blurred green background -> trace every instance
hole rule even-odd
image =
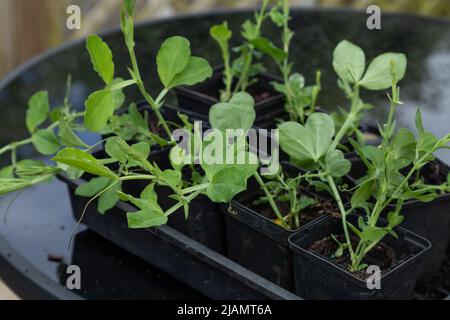
[[[118,13],[122,0],[0,0],[0,78],[26,60],[50,48],[57,46],[66,41],[71,40],[117,25],[119,20]],[[378,4],[383,10],[415,13],[425,15],[441,16],[450,17],[450,0],[291,0],[293,6],[307,7],[316,6],[335,6],[363,9],[372,4]],[[141,20],[165,17],[181,14],[226,8],[254,7],[260,0],[138,0],[137,19]],[[65,24],[68,16],[66,12],[68,6],[73,4],[81,6],[82,30],[68,31]]]

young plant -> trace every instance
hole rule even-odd
[[[339,108],[340,112],[333,115],[336,124],[339,129],[336,141],[338,145],[345,136],[351,136],[355,133],[361,143],[363,134],[359,130],[359,124],[366,111],[372,108],[372,106],[363,102],[360,97],[360,92],[361,88],[373,91],[385,90],[391,87],[392,81],[390,66],[392,60],[395,65],[394,73],[397,81],[401,81],[405,74],[407,62],[405,55],[398,53],[385,53],[378,56],[366,67],[366,58],[363,50],[359,47],[346,40],[342,40],[336,47],[333,54],[333,67],[339,78],[338,85],[344,92],[350,101],[351,105],[349,111]]]
[[[253,77],[265,70],[261,63],[254,63],[255,58],[260,58],[260,54],[255,49],[255,42],[260,38],[262,25],[269,16],[268,8],[269,0],[262,0],[261,9],[255,13],[254,21],[246,20],[242,27],[242,36],[245,41],[241,46],[234,49],[241,55],[231,63],[231,58],[229,42],[233,34],[229,28],[227,22],[210,27],[210,36],[218,43],[221,51],[224,64],[224,83],[225,87],[221,94],[221,101],[227,102],[233,94],[240,92],[246,91],[248,87],[254,83]]]
[[[54,154],[64,147],[88,147],[75,133],[83,130],[76,122],[77,119],[83,117],[84,113],[79,113],[74,111],[71,106],[69,98],[70,92],[70,76],[68,79],[67,93],[62,106],[50,111],[50,104],[47,91],[42,91],[38,92],[29,99],[26,117],[26,125],[30,135],[28,138],[8,144],[0,149],[0,156],[10,153],[10,164],[0,170],[0,195],[2,195],[23,189],[44,182],[50,181],[53,176],[61,171],[59,168],[47,165],[41,161],[28,159],[18,160],[17,155],[18,149],[31,144],[37,152],[43,156],[46,156]]]
[[[64,166],[93,175],[95,177],[77,189],[76,194],[99,199],[98,208],[102,214],[113,206],[118,200],[129,201],[137,207],[140,211],[128,213],[129,228],[145,228],[163,225],[167,222],[170,215],[183,207],[187,219],[189,212],[189,203],[201,194],[205,195],[213,202],[229,202],[238,193],[246,189],[248,178],[255,174],[258,167],[257,162],[249,152],[235,144],[219,145],[223,147],[213,147],[208,143],[202,143],[195,150],[202,152],[204,159],[200,164],[205,176],[201,177],[188,182],[184,181],[182,170],[186,163],[177,161],[175,155],[184,157],[183,151],[177,144],[171,153],[173,168],[163,171],[159,168],[157,163],[151,163],[148,159],[150,149],[149,145],[144,142],[129,146],[121,137],[112,137],[107,140],[105,148],[108,157],[103,159],[97,159],[83,150],[72,148],[67,148],[59,152],[53,160]],[[222,115],[229,112],[233,108],[237,111],[244,109],[249,112],[234,113],[233,122],[241,125],[245,131],[252,127],[255,118],[253,100],[247,93],[238,93],[232,97],[229,103],[224,103],[213,106],[211,114],[211,122],[214,128],[219,132],[228,124]],[[156,185],[169,188],[173,193],[171,197],[177,202],[174,206],[165,211],[158,205],[158,196],[154,189]],[[123,181],[149,181],[139,198],[123,193],[122,186]],[[241,158],[248,159],[245,164],[227,163],[223,159],[226,154],[232,154],[235,159]],[[192,139],[198,134],[195,130],[189,134]],[[104,164],[112,164],[118,169],[114,170]],[[187,164],[194,164],[193,159]]]
[[[88,155],[92,152],[94,146],[87,146],[73,130],[81,131],[85,129],[106,134],[115,133],[129,140],[144,140],[134,146],[143,154],[149,152],[151,144],[156,143],[163,145],[171,143],[171,132],[167,123],[159,110],[168,92],[176,86],[194,84],[204,80],[212,75],[212,69],[206,60],[191,55],[190,44],[186,38],[176,36],[168,39],[162,44],[157,56],[157,71],[164,88],[155,100],[148,92],[141,77],[134,50],[134,22],[133,17],[135,0],[124,0],[121,19],[122,29],[131,60],[132,69],[129,69],[131,76],[130,81],[115,77],[115,66],[110,48],[99,36],[92,35],[87,38],[86,45],[93,67],[104,83],[104,88],[91,94],[85,103],[85,112],[78,113],[72,112],[67,96],[63,107],[50,112],[47,92],[39,92],[30,99],[26,122],[31,135],[28,139],[12,143],[0,149],[0,155],[11,151],[11,165],[1,170],[0,194],[12,192],[47,180],[53,175],[68,167],[58,168],[27,160],[19,163],[17,159],[17,148],[32,143],[36,150],[43,155],[53,155],[64,147],[84,147],[84,153]],[[114,115],[115,111],[121,107],[125,99],[122,90],[134,84],[138,86],[145,100],[151,107],[165,133],[164,138],[148,129],[148,115],[141,115],[132,103],[126,116],[119,117]],[[106,203],[101,206],[101,212],[105,211],[114,204],[113,190],[121,185],[117,182],[109,184],[102,198]],[[75,170],[76,166],[72,166],[68,173],[70,177],[76,178],[89,171]],[[74,123],[77,118],[84,118],[84,128]],[[49,119],[51,123],[48,127],[42,129],[38,128]],[[104,179],[99,179],[97,187],[106,183]],[[129,127],[134,127],[130,132]]]
[[[306,116],[314,112],[317,104],[318,96],[321,90],[321,72],[317,71],[315,85],[309,86],[305,86],[305,78],[299,73],[292,73],[293,64],[289,61],[290,48],[294,33],[289,27],[289,23],[291,19],[290,12],[290,0],[279,0],[276,6],[271,9],[270,16],[273,23],[282,30],[282,48],[277,47],[267,39],[260,37],[253,42],[257,49],[270,57],[275,62],[283,77],[283,83],[274,82],[273,85],[276,90],[286,96],[286,110],[290,116],[290,121],[297,121],[304,124]]]
[[[294,230],[299,229],[302,225],[302,213],[307,209],[321,205],[319,200],[306,194],[302,185],[304,180],[309,180],[314,177],[314,175],[306,174],[287,178],[281,170],[274,177],[266,177],[265,186],[276,205],[276,209],[272,208],[275,213],[277,209],[281,215],[282,213],[282,219],[278,218],[274,221],[288,230]],[[253,202],[253,205],[270,204],[269,196],[265,195]],[[283,214],[280,209],[281,205],[287,206],[289,209]]]
[[[351,204],[353,209],[364,209],[365,217],[359,218],[358,226],[348,225],[360,239],[356,247],[351,253],[351,263],[350,270],[363,270],[366,266],[363,262],[365,256],[388,234],[396,235],[393,228],[402,222],[403,218],[401,212],[404,202],[413,199],[423,202],[429,202],[435,199],[439,193],[450,192],[450,177],[441,185],[427,185],[417,180],[420,175],[420,171],[431,161],[435,159],[433,154],[440,149],[449,149],[450,134],[439,139],[424,129],[420,109],[416,114],[416,125],[418,132],[417,138],[409,130],[402,128],[397,131],[394,117],[396,106],[400,104],[400,92],[397,84],[394,61],[391,62],[392,86],[391,105],[387,123],[379,130],[383,140],[381,146],[377,148],[369,146],[361,147],[353,140],[352,143],[367,168],[367,174],[361,181],[352,197]],[[391,203],[396,208],[387,214],[388,226],[379,226],[379,217]]]
[[[212,75],[212,70],[209,64],[205,59],[191,55],[190,43],[185,37],[176,36],[166,39],[161,46],[157,56],[157,71],[164,88],[155,99],[147,90],[142,79],[135,53],[134,30],[134,16],[135,0],[125,0],[121,14],[121,26],[125,41],[130,57],[132,67],[129,71],[131,76],[131,80],[113,80],[115,67],[111,51],[108,46],[100,37],[94,35],[88,36],[87,46],[94,68],[105,83],[105,88],[93,93],[86,102],[85,125],[87,129],[97,132],[108,132],[108,124],[111,119],[115,121],[113,117],[115,109],[115,91],[120,90],[135,84],[139,89],[144,99],[152,109],[164,131],[166,140],[171,138],[171,131],[167,122],[161,114],[160,109],[166,96],[172,88],[182,85],[192,85],[203,81]],[[129,113],[131,125],[137,125],[137,133],[147,135],[149,139],[158,140],[162,144],[161,140],[156,137],[155,133],[149,134],[148,126],[142,118],[136,115],[135,109],[132,105]],[[124,126],[124,119],[119,119],[119,126]]]
[[[279,128],[280,132],[280,146],[291,158],[291,162],[307,170],[307,174],[298,177],[298,179],[306,179],[309,183],[329,192],[335,198],[344,222],[346,220],[344,204],[339,193],[335,180],[344,176],[350,171],[351,163],[345,158],[343,152],[337,149],[337,142],[338,137],[336,134],[335,125],[331,117],[324,113],[315,112],[309,116],[304,125],[292,121],[283,123]]]

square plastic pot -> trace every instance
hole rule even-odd
[[[403,206],[402,211],[404,218],[402,225],[409,230],[429,240],[433,247],[428,251],[424,262],[424,266],[419,278],[419,283],[423,284],[430,281],[436,275],[447,256],[446,252],[449,245],[450,237],[450,192],[439,196],[433,201],[426,203],[415,200],[406,201]],[[353,183],[363,176],[365,171],[365,165],[357,158],[351,158],[352,164],[352,169],[349,176]],[[424,171],[425,175],[435,163],[444,168],[443,173],[446,177],[450,170],[448,166],[438,159],[424,167]],[[386,213],[395,210],[394,206],[391,205],[386,209]]]
[[[381,274],[380,285],[381,289],[368,289],[367,282],[358,278],[328,258],[309,251],[308,248],[314,243],[332,234],[336,235],[343,234],[342,223],[340,219],[327,217],[305,227],[289,239],[293,253],[296,293],[305,299],[324,300],[338,299],[349,300],[384,299],[411,299],[416,284],[416,280],[421,270],[425,253],[430,249],[431,245],[429,241],[403,228],[396,228],[399,239],[388,236],[382,241],[394,250],[398,256],[404,257],[400,261],[395,263],[389,270]],[[348,220],[353,223],[357,222],[357,216],[353,216]]]
[[[293,291],[294,287],[292,256],[288,240],[290,236],[299,230],[287,230],[261,214],[247,207],[243,203],[250,201],[256,197],[258,193],[259,187],[256,182],[251,180],[248,188],[248,192],[242,194],[229,204],[223,204],[221,207],[222,211],[225,216],[227,248],[229,258],[270,281],[288,290]],[[301,172],[301,170],[287,163],[283,163],[284,170],[293,176]],[[322,199],[322,195],[313,193],[318,197]]]
[[[225,227],[224,218],[218,205],[210,201],[207,197],[200,196],[191,202],[189,214],[188,218],[186,219],[183,209],[179,209],[170,215],[168,225],[185,235],[213,250],[221,254],[225,255]],[[151,153],[148,160],[152,163],[157,163],[161,170],[170,169],[169,155],[170,149],[166,148]],[[138,179],[137,181],[125,181],[122,186],[123,192],[138,197],[149,183]],[[157,187],[155,190],[158,195],[158,203],[165,211],[175,204],[173,200],[168,197],[173,194],[169,188],[161,187]],[[71,200],[76,203],[73,206],[73,213],[78,220],[84,207],[78,204],[80,201],[85,202],[86,198],[77,197],[75,194],[71,194]],[[94,154],[95,157],[103,158],[107,157],[103,150]],[[90,179],[89,175],[83,178]],[[96,207],[96,202],[91,205]]]

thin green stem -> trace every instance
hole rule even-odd
[[[272,196],[263,181],[259,173],[255,173],[254,176],[256,180],[262,189],[268,200],[273,210],[280,222],[284,228],[288,229],[289,227],[285,222],[281,213]]]
[[[198,191],[199,190],[205,190],[209,185],[209,183],[204,183],[206,184],[202,184],[190,187],[182,190],[181,193],[182,194],[184,195],[187,194]]]
[[[151,180],[156,180],[156,177],[152,175],[130,175],[128,176],[120,177],[120,179],[118,180],[125,181],[143,180],[148,180],[153,181]]]
[[[173,139],[172,138],[172,134],[166,122],[159,109],[159,106],[147,91],[142,80],[139,69],[135,53],[133,48],[129,46],[129,53],[131,60],[133,71],[136,78],[137,85],[146,102],[150,105],[152,109],[155,113],[157,117],[159,122],[168,136],[169,140]],[[164,98],[160,96],[160,101]]]
[[[353,249],[351,240],[348,229],[347,220],[347,213],[345,209],[341,198],[335,183],[334,179],[331,175],[327,175],[327,179],[332,191],[337,203],[341,213],[341,218],[345,237],[348,248],[351,257],[352,265],[355,258],[355,254]]]
[[[175,212],[180,209],[184,206],[184,202],[180,202],[165,212],[165,216],[169,216]],[[198,190],[186,198],[186,200],[188,203],[197,197],[202,193],[205,188],[201,190]]]

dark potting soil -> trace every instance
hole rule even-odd
[[[327,215],[336,217],[340,217],[339,210],[332,200],[322,200],[309,194],[307,195],[317,200],[317,203],[306,208],[301,211],[299,215],[300,219],[300,225],[302,226],[320,217]],[[279,224],[278,219],[275,213],[268,203],[262,204],[254,204],[255,197],[244,204],[251,209],[257,212],[263,216],[271,220],[275,223]],[[289,201],[275,201],[282,215],[285,216],[289,214],[290,210],[290,206]],[[305,194],[305,190],[301,188],[299,192]],[[257,196],[263,196],[262,193]]]
[[[439,271],[432,280],[425,284],[416,287],[414,295],[414,299],[419,300],[436,300],[445,298],[450,295],[450,246],[447,250],[447,258],[443,263]]]
[[[430,162],[429,165],[422,169],[421,174],[424,180],[427,184],[436,185],[440,185],[446,183],[447,179],[447,175],[448,173],[445,166],[441,162],[436,161]]]
[[[347,250],[341,257],[335,257],[335,254],[338,248],[338,244],[330,237],[326,237],[313,243],[308,249],[310,251],[330,260],[341,267],[342,269],[346,270],[359,279],[364,280],[369,276],[365,271],[353,272],[348,271],[348,267],[350,263],[350,256]],[[382,272],[385,272],[395,265],[398,260],[403,260],[404,257],[397,258],[397,255],[391,247],[383,243],[379,243],[376,247],[371,250],[362,261],[363,264],[379,266]],[[344,235],[335,237],[341,242],[345,241]],[[358,241],[355,237],[352,237],[353,246],[355,247]]]
[[[268,99],[274,96],[275,96],[275,94],[266,90],[260,90],[263,88],[261,88],[257,85],[253,85],[247,88],[247,92],[252,96],[256,104],[257,103],[258,103]],[[203,94],[207,95],[215,99],[220,100],[220,90],[213,90],[215,91],[208,90],[204,89],[206,90],[201,90]]]

